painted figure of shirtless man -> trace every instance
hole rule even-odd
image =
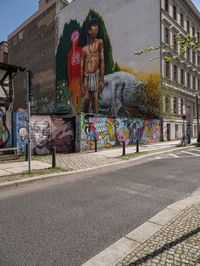
[[[99,91],[101,91],[103,87],[104,79],[104,68],[105,70],[104,61],[104,50],[103,39],[96,39],[99,30],[98,23],[97,19],[91,19],[89,22],[87,27],[88,41],[87,45],[83,47],[82,53],[81,72],[81,77],[83,89],[83,94],[85,95],[84,100],[84,112],[87,113],[89,112],[90,101],[92,100],[92,113],[98,113],[98,97]]]

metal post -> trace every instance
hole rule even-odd
[[[98,149],[97,145],[97,142],[96,135],[94,139],[95,143],[95,152],[97,152],[97,147]]]
[[[196,93],[196,106],[197,120],[197,139],[199,134],[200,130],[199,119],[199,105],[198,96]]]
[[[30,132],[30,117],[31,113],[30,102],[30,75],[29,71],[26,72],[27,76],[27,101],[28,117],[28,172],[31,173],[31,147]]]
[[[28,143],[26,143],[25,154],[25,160],[28,161]]]
[[[56,148],[54,145],[52,148],[52,168],[55,168],[56,166]]]
[[[139,150],[139,140],[137,138],[136,143],[136,151],[138,154]]]
[[[125,156],[126,154],[125,141],[123,141],[123,142],[122,145],[123,143],[122,149],[123,147],[122,155]]]

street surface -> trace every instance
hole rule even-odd
[[[135,162],[128,162],[123,164],[66,176],[25,185],[15,188],[0,191],[0,266],[53,266],[80,265],[88,260],[157,213],[170,204],[184,198],[189,195],[200,186],[200,169],[199,165],[200,148],[191,148],[185,153],[180,151],[158,157],[154,157]]]

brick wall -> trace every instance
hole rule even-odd
[[[20,31],[19,31],[8,40],[9,58],[9,63],[12,64],[22,66],[33,72],[34,76],[33,98],[35,106],[33,109],[37,113],[46,113],[53,112],[53,103],[55,99],[55,19],[56,5],[53,4],[41,14],[29,23]],[[14,80],[15,91],[14,110],[16,110],[20,107],[26,109],[26,73],[19,73]]]

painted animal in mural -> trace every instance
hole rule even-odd
[[[103,90],[101,94],[101,105],[100,110],[105,113],[110,113],[115,116],[122,115],[129,115],[129,110],[132,109],[139,110],[144,113],[147,111],[144,105],[143,105],[138,101],[135,100],[138,98],[138,91],[144,90],[144,85],[140,82],[131,74],[121,71],[105,76],[104,86]]]

